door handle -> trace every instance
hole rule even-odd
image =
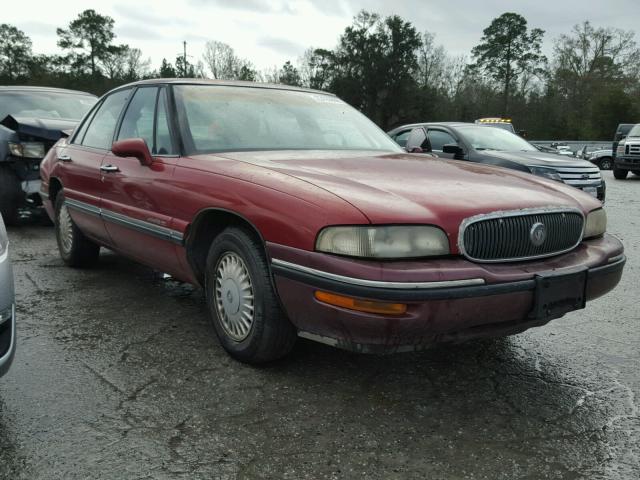
[[[113,165],[104,165],[100,167],[100,170],[104,172],[110,172],[108,173],[114,172],[118,172],[120,171],[118,167]]]
[[[64,162],[71,162],[72,160],[71,156],[67,154],[62,154],[57,156],[58,160]]]

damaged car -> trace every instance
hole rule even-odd
[[[46,153],[60,138],[69,134],[78,122],[97,100],[96,96],[82,92],[51,88],[18,86],[20,87],[0,87],[0,211],[7,224],[16,224],[22,210],[36,208],[42,205],[38,194],[40,187],[39,166]]]
[[[425,348],[436,343],[517,333],[558,318],[609,292],[619,283],[625,262],[623,244],[607,232],[606,212],[596,197],[552,179],[477,163],[408,154],[362,114],[332,94],[300,88],[240,82],[153,79],[123,86],[106,94],[69,139],[61,139],[42,162],[42,194],[46,210],[54,221],[60,257],[71,267],[86,267],[97,263],[102,246],[180,279],[203,287],[215,332],[229,354],[242,362],[263,363],[287,355],[298,336],[354,351],[387,353]]]

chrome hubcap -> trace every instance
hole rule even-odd
[[[244,262],[241,257],[232,252],[227,252],[217,261],[214,291],[217,312],[223,328],[228,335],[235,341],[241,341],[247,338],[251,330],[254,318],[254,295],[251,278]]]
[[[59,212],[58,221],[58,233],[60,241],[61,246],[64,252],[68,253],[71,251],[73,239],[73,227],[72,220],[67,209],[66,205],[62,205]]]

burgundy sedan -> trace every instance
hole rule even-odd
[[[78,268],[96,263],[101,246],[204,288],[215,330],[226,351],[241,361],[256,363],[272,360],[289,352],[298,336],[361,352],[393,352],[423,348],[437,342],[516,333],[559,317],[610,291],[619,282],[625,261],[622,243],[606,233],[606,214],[598,200],[574,188],[525,173],[407,153],[361,114],[331,94],[282,86],[193,80],[152,80],[120,87],[103,96],[68,140],[61,140],[42,163],[42,198],[55,224],[60,253],[65,263]]]

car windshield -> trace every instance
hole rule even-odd
[[[84,115],[96,102],[97,98],[91,95],[48,91],[16,91],[0,92],[0,120],[9,115],[16,117],[25,117],[47,119],[55,119],[80,120]]]
[[[482,126],[465,126],[463,127],[458,127],[458,129],[468,143],[476,150],[518,151],[538,151],[535,147],[517,135],[502,129]]]
[[[629,131],[628,136],[631,137],[640,137],[640,124],[637,124]]]
[[[370,120],[349,105],[332,95],[279,89],[208,85],[176,85],[174,89],[181,127],[187,148],[195,153],[210,153],[224,151],[265,150],[367,150],[398,152],[404,151]]]

